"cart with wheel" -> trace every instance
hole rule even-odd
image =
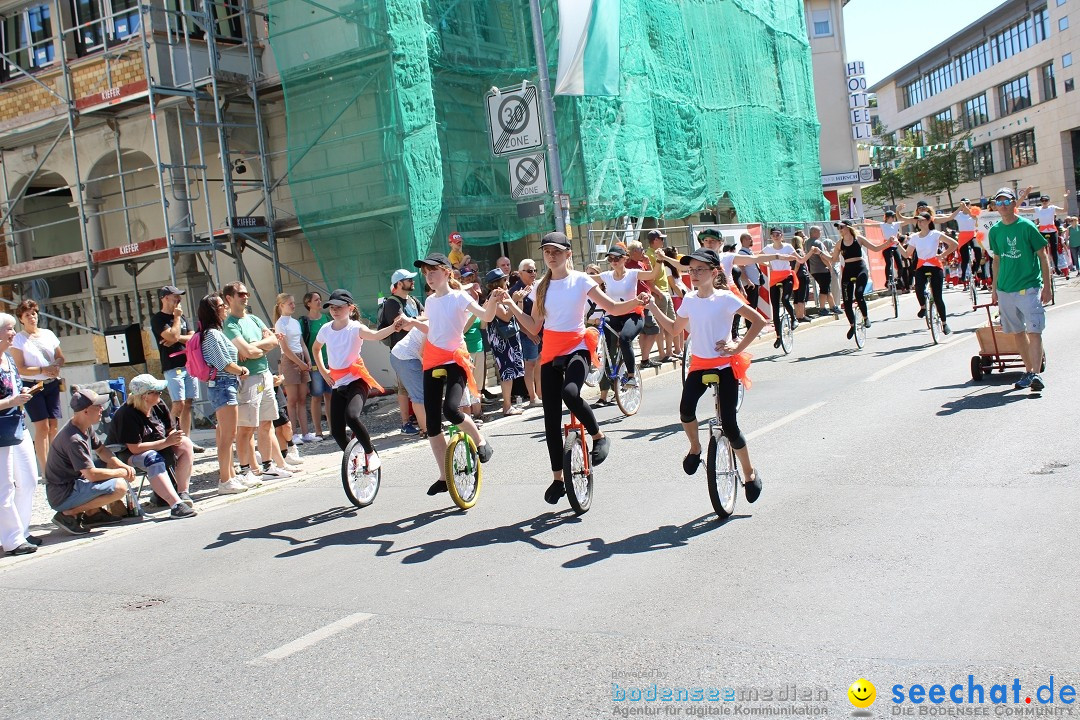
[[[970,361],[972,380],[979,381],[994,370],[1001,372],[1011,370],[1024,371],[1025,365],[1012,335],[1003,333],[1000,324],[995,324],[990,309],[997,306],[993,303],[977,304],[974,309],[986,309],[989,325],[975,329],[980,348],[979,354],[972,357]],[[1045,371],[1046,357],[1044,351],[1039,372]]]

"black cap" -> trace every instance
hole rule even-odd
[[[1044,194],[1039,197],[1040,202],[1045,201],[1049,201],[1051,198],[1047,195]]]
[[[704,238],[708,238],[711,237],[717,239],[721,239],[721,236],[718,230],[712,228],[708,228],[698,233],[698,241],[702,242]]]
[[[172,295],[183,295],[187,292],[174,286],[167,285],[162,287],[158,291],[158,296],[160,300],[167,296]]]
[[[627,257],[628,255],[627,251],[621,246],[616,244],[611,246],[606,252],[606,256]]]
[[[775,227],[770,229],[770,235],[776,233],[784,234],[782,233],[784,232],[780,229]]]
[[[557,232],[551,232],[543,236],[540,244],[541,248],[545,246],[556,246],[565,249],[571,249],[571,244],[565,233]]]
[[[855,228],[855,222],[849,219],[843,219],[833,224],[835,228],[840,228],[841,226],[845,226],[851,228]]]
[[[885,217],[896,217],[896,215],[895,211],[891,210],[886,210],[884,214]]]
[[[683,256],[680,260],[680,265],[688,266],[691,260],[697,260],[708,264],[714,267],[718,267],[721,263],[719,257],[715,251],[705,248],[699,248],[689,255]]]
[[[650,230],[647,237],[650,239],[655,238],[665,238],[668,236],[659,229]]]
[[[345,289],[337,289],[331,292],[328,300],[323,303],[323,309],[333,306],[341,307],[349,305],[355,304],[351,293]]]
[[[916,207],[919,208],[925,207],[929,207],[929,203],[927,201],[921,200],[919,202],[918,200]]]
[[[452,268],[452,265],[447,256],[441,253],[429,253],[425,258],[414,262],[414,267],[420,268],[425,267],[433,267],[442,266],[448,268]]]
[[[965,197],[963,197],[960,199],[960,203],[968,203],[969,201],[969,199]]]

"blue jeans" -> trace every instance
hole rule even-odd
[[[239,382],[235,377],[228,375],[219,375],[216,379],[208,383],[208,394],[214,413],[220,408],[226,406],[234,406],[238,405],[238,396]]]
[[[186,368],[180,367],[165,371],[164,376],[168,386],[169,396],[173,403],[187,400],[198,401],[200,397],[198,380],[187,373]]]
[[[102,482],[92,483],[80,477],[76,479],[71,492],[65,500],[52,509],[61,512],[70,510],[88,503],[100,497],[112,494],[116,489],[116,478],[111,478]]]
[[[424,401],[422,360],[416,359],[403,360],[398,358],[391,353],[390,358],[391,365],[400,383],[404,386],[410,401],[415,404],[423,405]]]

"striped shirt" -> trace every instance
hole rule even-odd
[[[204,361],[209,365],[217,369],[220,375],[226,375],[232,377],[237,377],[230,373],[225,372],[225,367],[238,361],[238,352],[236,347],[224,334],[221,330],[212,328],[205,332],[202,339],[202,348]]]

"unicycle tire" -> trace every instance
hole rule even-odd
[[[458,433],[451,438],[447,446],[445,471],[448,491],[455,504],[463,510],[468,510],[476,504],[482,484],[482,468],[475,444],[469,436],[463,433]]]
[[[789,354],[793,348],[794,324],[794,319],[785,311],[782,316],[780,325],[781,329],[781,347],[785,355]]]
[[[899,318],[899,292],[895,284],[891,288],[891,294],[892,304],[894,312],[894,319]]]
[[[572,508],[577,515],[582,515],[590,510],[594,487],[593,474],[591,468],[586,473],[584,455],[586,451],[577,431],[570,431],[565,438],[563,452],[563,479],[566,495]]]
[[[720,520],[725,520],[734,513],[738,488],[736,459],[726,436],[714,434],[710,439],[707,452],[706,465],[706,472],[709,494],[712,505]]]
[[[365,507],[373,503],[379,491],[381,481],[381,468],[377,469],[371,473],[366,472],[365,452],[358,440],[353,439],[346,447],[342,460],[341,474],[344,491],[351,503],[357,507]]]
[[[933,344],[936,345],[940,342],[939,337],[943,332],[934,301],[928,298],[926,308],[926,320]]]
[[[865,346],[866,336],[865,319],[860,309],[856,306],[854,309],[855,321],[854,330],[855,328],[854,338],[857,348],[861,349]]]
[[[626,385],[627,370],[624,362],[620,361],[617,370],[614,384],[614,394],[616,402],[621,411],[627,416],[635,415],[640,410],[643,394],[643,378],[641,373],[636,374],[636,385]]]

